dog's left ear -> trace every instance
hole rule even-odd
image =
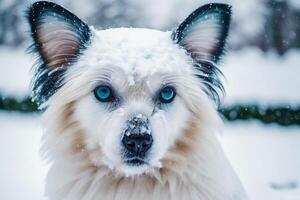
[[[216,3],[213,3],[202,6],[189,15],[172,34],[172,39],[190,53],[193,59],[198,60],[203,60],[217,62],[222,54],[223,53],[226,40],[229,28],[231,15],[231,8],[229,5]]]
[[[91,32],[88,26],[75,15],[62,7],[54,3],[45,1],[39,1],[31,5],[27,11],[27,17],[31,30],[31,35],[33,39],[33,44],[30,50],[38,55],[39,61],[38,66],[36,66],[35,71],[34,78],[32,82],[33,85],[32,92],[34,100],[39,104],[43,104],[61,87],[64,74],[70,65],[77,61],[83,49],[85,49],[90,42]]]

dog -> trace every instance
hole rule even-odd
[[[231,9],[229,5],[216,3],[208,4],[198,8],[190,15],[173,31],[164,32],[156,30],[137,28],[121,28],[98,30],[89,26],[68,10],[52,2],[40,1],[32,4],[27,11],[27,19],[29,23],[33,42],[30,49],[38,58],[34,66],[32,84],[32,96],[43,112],[43,122],[45,129],[42,152],[51,165],[46,179],[45,195],[52,200],[158,200],[242,200],[247,199],[243,186],[227,160],[215,134],[220,131],[222,123],[216,110],[223,97],[222,74],[217,64],[223,54],[230,23]]]

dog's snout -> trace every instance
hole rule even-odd
[[[139,114],[127,121],[126,127],[122,140],[123,145],[131,155],[132,156],[136,156],[141,157],[145,156],[145,153],[151,148],[153,141],[150,128],[149,125],[149,121],[148,119],[145,115]]]
[[[126,149],[131,153],[136,156],[143,156],[150,148],[152,144],[153,140],[151,135],[147,134],[130,134],[129,136],[125,135],[122,140],[122,142]]]

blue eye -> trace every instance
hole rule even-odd
[[[176,95],[175,91],[172,87],[168,86],[164,88],[160,91],[160,99],[162,103],[169,103],[173,101]]]
[[[112,90],[109,86],[101,86],[97,87],[94,91],[94,94],[97,99],[102,102],[109,102],[114,100],[114,96]]]

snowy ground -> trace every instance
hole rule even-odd
[[[269,125],[265,126],[257,122],[249,123],[227,124],[225,127],[225,132],[221,137],[224,144],[224,149],[245,186],[251,200],[300,200],[300,128],[284,128],[273,125]],[[44,179],[48,167],[41,160],[38,153],[41,142],[42,129],[39,125],[39,117],[37,116],[0,112],[0,131],[1,135],[0,146],[0,178],[0,199],[7,200],[16,200],[20,199],[33,200],[44,200],[43,193]]]
[[[300,51],[293,50],[287,53],[283,58],[274,53],[270,53],[264,54],[257,49],[245,49],[235,53],[230,52],[224,59],[224,63],[221,67],[226,79],[225,87],[227,94],[225,101],[225,104],[243,103],[257,103],[265,105],[279,104],[294,105],[298,105],[300,102],[300,94],[299,90],[300,86],[300,81],[299,77],[300,71]]]
[[[300,200],[300,144],[300,128],[293,127],[285,128],[274,125],[263,125],[257,122],[250,123],[246,123],[236,123],[226,124],[225,128],[225,132],[222,138],[225,151],[233,166],[239,175],[246,189],[251,200]]]
[[[39,154],[39,150],[41,143],[41,129],[38,124],[39,120],[37,116],[16,114],[9,114],[1,111],[0,116],[0,132],[1,136],[0,143],[0,160],[1,158],[0,167],[0,200],[17,200],[21,199],[28,200],[42,200],[43,193],[44,179],[46,171],[46,167],[41,160]]]
[[[23,97],[29,94],[30,76],[30,71],[31,67],[34,62],[33,57],[27,55],[25,51],[26,47],[18,49],[5,48],[1,47],[0,50],[0,91],[1,95],[6,95],[16,97]]]

